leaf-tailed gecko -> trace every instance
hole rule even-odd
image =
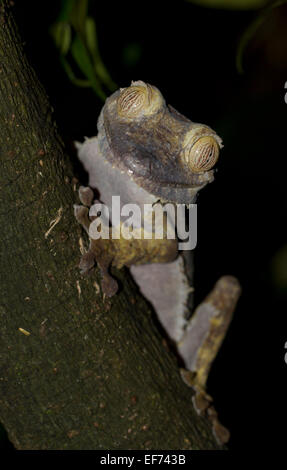
[[[154,226],[150,230],[150,238],[143,237],[146,233],[145,216],[144,205],[167,204],[195,204],[198,191],[214,179],[213,168],[217,161],[222,142],[219,136],[208,126],[192,122],[167,104],[158,88],[137,80],[126,88],[118,90],[107,99],[98,120],[98,136],[84,140],[83,144],[77,144],[78,155],[89,175],[89,188],[80,187],[79,196],[83,205],[74,205],[75,216],[89,234],[90,240],[89,250],[82,257],[80,264],[82,273],[88,273],[97,263],[102,275],[102,289],[107,296],[114,296],[119,286],[109,273],[109,266],[121,267],[128,266],[133,277],[141,292],[152,305],[170,340],[176,344],[178,354],[183,366],[180,370],[183,381],[194,389],[193,403],[198,412],[209,417],[217,440],[222,443],[228,441],[229,433],[220,423],[210,397],[206,392],[206,383],[210,367],[224,338],[240,293],[240,287],[236,278],[228,275],[220,278],[211,292],[191,316],[192,304],[192,281],[193,267],[191,253],[178,250],[178,238],[171,239],[167,235],[170,222],[168,211],[165,217],[165,226],[162,239],[154,239]],[[120,196],[120,210],[127,204],[136,204],[140,211],[138,218],[133,220],[133,234],[129,240],[120,236],[115,239],[94,237],[91,228],[101,207],[100,202],[105,204],[111,214],[114,195]],[[113,230],[120,232],[127,214],[116,221],[107,215],[106,230],[109,236]],[[97,190],[99,201],[94,200],[92,188]]]

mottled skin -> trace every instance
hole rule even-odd
[[[130,87],[119,90],[106,100],[98,121],[98,136],[87,140],[82,144],[77,144],[79,157],[88,172],[90,186],[98,191],[100,201],[112,210],[112,196],[119,195],[121,199],[121,207],[127,203],[135,203],[141,208],[146,204],[171,202],[189,204],[195,202],[198,191],[214,179],[212,168],[218,157],[221,140],[209,126],[194,123],[166,104],[160,92],[156,88],[139,81],[132,83]],[[219,423],[215,409],[210,404],[212,400],[205,392],[206,383],[210,367],[224,338],[240,293],[238,281],[229,275],[221,278],[207,298],[197,308],[190,320],[192,281],[192,257],[186,252],[178,253],[178,241],[167,239],[166,230],[162,239],[100,239],[96,240],[90,237],[90,248],[81,258],[80,267],[83,273],[90,272],[96,262],[101,271],[103,292],[109,296],[115,295],[118,283],[109,275],[109,266],[128,266],[141,291],[153,306],[170,339],[177,345],[178,354],[186,368],[180,370],[184,381],[196,391],[193,400],[198,413],[203,413],[211,419],[215,436],[219,442],[227,442],[229,432]],[[75,216],[89,234],[90,223],[95,217],[89,217],[89,207],[95,202],[92,189],[80,187],[79,194],[83,206],[75,206]],[[143,230],[143,219],[139,216],[135,229],[142,234]],[[125,219],[121,218],[116,225],[106,227],[109,232],[114,228],[120,229]],[[170,222],[168,214],[166,220],[166,229]]]

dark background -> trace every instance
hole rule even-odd
[[[285,356],[287,300],[286,165],[286,125],[287,105],[284,100],[284,85],[287,80],[287,6],[273,9],[248,44],[244,54],[244,74],[238,74],[235,64],[238,45],[245,30],[258,15],[255,11],[230,11],[202,8],[185,1],[158,2],[99,2],[93,1],[89,12],[96,20],[100,52],[112,78],[121,87],[128,86],[132,80],[141,79],[157,86],[169,103],[192,120],[210,125],[224,140],[215,182],[200,193],[198,201],[198,243],[195,256],[196,303],[200,302],[222,274],[236,275],[242,284],[243,292],[231,326],[218,357],[214,364],[208,384],[208,390],[213,397],[221,420],[231,431],[230,449],[239,450],[259,444],[264,449],[281,443],[281,432],[278,427],[280,421],[285,419],[286,365],[284,361]],[[57,51],[49,34],[49,28],[59,13],[60,1],[17,1],[14,10],[28,56],[47,91],[53,106],[60,131],[68,147],[72,141],[96,134],[96,121],[103,103],[91,89],[78,88],[70,83],[59,62]],[[8,444],[2,439],[3,448]]]

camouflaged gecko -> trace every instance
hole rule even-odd
[[[107,99],[98,120],[98,135],[77,145],[79,158],[88,172],[90,187],[96,189],[100,200],[111,212],[113,196],[120,195],[120,208],[129,203],[136,204],[141,210],[145,204],[191,204],[195,202],[198,191],[214,179],[212,167],[216,164],[222,144],[220,137],[208,126],[192,122],[166,103],[158,88],[137,80],[129,87],[118,90]],[[191,316],[192,304],[192,280],[193,266],[191,253],[186,251],[178,252],[178,239],[169,239],[167,233],[170,220],[165,214],[165,228],[162,239],[142,237],[145,231],[143,210],[134,224],[132,234],[142,235],[128,240],[120,236],[116,239],[92,239],[91,234],[91,224],[97,217],[97,206],[92,206],[95,202],[93,191],[89,188],[80,187],[79,194],[82,205],[75,205],[75,216],[90,235],[90,246],[88,252],[83,255],[80,263],[81,273],[88,273],[97,263],[102,275],[102,289],[107,296],[114,296],[119,286],[109,273],[110,266],[120,267],[128,266],[133,277],[141,292],[152,305],[170,340],[176,344],[178,355],[185,367],[180,370],[183,381],[194,389],[193,403],[198,413],[208,416],[212,423],[215,436],[220,443],[227,442],[230,433],[219,423],[211,398],[205,391],[209,370],[224,338],[240,293],[239,282],[233,276],[225,276],[219,279],[212,291]],[[105,222],[109,235],[114,228],[119,232],[124,222],[124,216],[115,222],[111,218]],[[91,205],[94,210],[89,212]]]

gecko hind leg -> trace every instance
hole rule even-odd
[[[223,341],[232,318],[232,315],[237,303],[241,290],[238,280],[231,276],[223,276],[218,280],[213,289],[205,299],[196,309],[188,323],[181,339],[178,343],[178,351],[185,364],[186,369],[181,369],[181,376],[185,383],[194,389],[193,403],[196,410],[199,414],[204,413],[212,422],[214,434],[218,442],[223,443],[227,442],[229,438],[229,432],[218,420],[217,413],[212,405],[212,398],[206,392],[206,384],[211,366]]]

